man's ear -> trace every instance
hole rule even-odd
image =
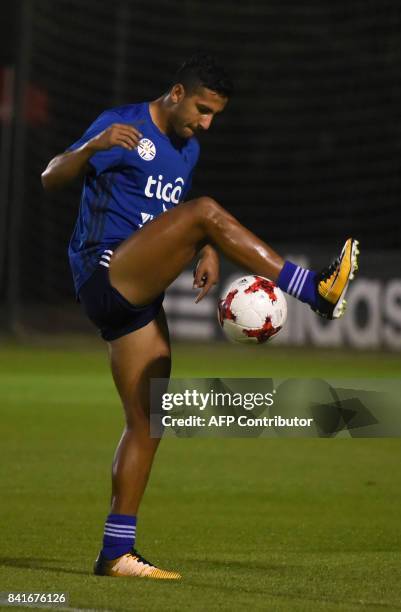
[[[176,104],[180,102],[185,96],[185,90],[184,86],[180,83],[176,83],[172,88],[170,92],[170,98],[172,102]]]

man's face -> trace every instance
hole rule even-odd
[[[170,94],[173,105],[170,118],[171,122],[171,126],[176,134],[182,138],[189,139],[196,133],[209,129],[215,115],[223,111],[227,103],[228,99],[212,90],[202,86],[191,92],[187,93],[182,85],[178,84],[173,87]]]

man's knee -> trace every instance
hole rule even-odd
[[[223,216],[227,214],[223,207],[215,200],[212,198],[207,196],[203,196],[194,200],[194,206],[197,214],[202,222],[211,223],[217,223]]]
[[[125,419],[125,430],[127,437],[135,438],[144,436],[147,437],[149,433],[150,415],[149,411],[131,404],[124,405]]]

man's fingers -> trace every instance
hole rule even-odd
[[[101,151],[103,150],[107,150],[114,146],[121,146],[129,150],[135,149],[138,145],[142,137],[142,133],[137,129],[129,125],[123,124],[114,124],[102,132],[92,139],[95,150]]]
[[[115,140],[114,144],[123,146],[127,148],[132,149],[136,148],[138,145],[138,141],[135,140],[126,136],[122,136],[120,137],[115,139]]]
[[[197,270],[195,275],[194,278],[193,287],[196,288],[203,287],[205,284],[207,280],[207,274],[201,272]]]
[[[195,303],[198,303],[209,291],[213,286],[217,284],[217,279],[209,279],[206,281],[205,279],[202,289],[195,300]]]
[[[132,138],[139,141],[142,137],[141,133],[134,129],[119,129],[116,133],[120,135]]]
[[[121,133],[124,133],[132,135],[140,139],[144,135],[138,129],[128,124],[114,124],[111,127],[112,130],[115,130]]]
[[[114,128],[110,133],[110,143],[112,146],[119,145],[124,146],[124,144],[133,149],[137,147],[142,136],[138,131],[133,128],[128,127]]]
[[[197,303],[201,300],[203,299],[203,298],[207,293],[210,287],[210,285],[206,283],[198,295],[195,300],[195,303]]]

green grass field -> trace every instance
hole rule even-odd
[[[397,439],[167,439],[162,442],[140,514],[138,548],[145,556],[165,567],[179,570],[185,578],[177,584],[133,579],[111,579],[92,576],[91,569],[101,541],[103,522],[108,510],[110,461],[124,421],[100,345],[80,340],[76,345],[32,346],[9,345],[0,350],[1,441],[2,445],[0,525],[0,591],[66,592],[71,597],[64,609],[139,611],[212,610],[330,611],[401,610],[401,476],[400,463],[401,441]],[[223,343],[217,346],[175,346],[175,376],[332,376],[401,377],[400,355],[288,349],[235,349]]]

